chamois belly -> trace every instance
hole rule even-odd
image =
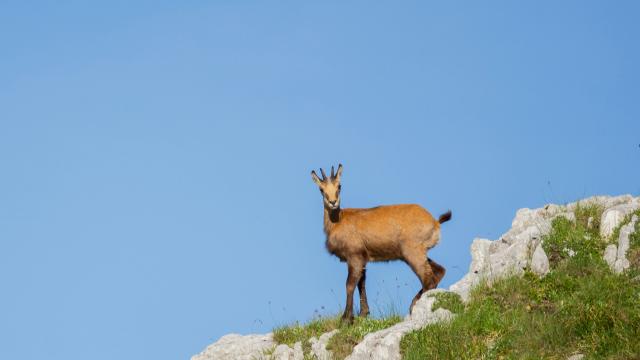
[[[390,241],[387,239],[374,237],[363,238],[362,242],[362,246],[367,256],[368,260],[373,262],[397,260],[402,258],[402,251],[399,241]]]

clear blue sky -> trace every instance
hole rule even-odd
[[[259,2],[158,1],[58,2],[3,1],[0,10],[0,359],[185,359],[227,332],[268,332],[273,326],[342,310],[346,268],[324,250],[321,197],[309,174],[311,169],[343,162],[343,207],[416,202],[437,214],[452,208],[454,220],[444,225],[442,243],[429,254],[448,268],[445,287],[467,272],[470,242],[477,236],[495,239],[508,229],[516,208],[567,202],[595,194],[640,194],[640,30],[638,1],[425,2]],[[420,285],[405,264],[371,264],[367,277],[371,306],[378,313],[393,305],[403,313]]]

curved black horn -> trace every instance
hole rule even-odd
[[[326,180],[326,175],[323,169],[321,168],[320,167],[320,171],[323,177],[322,181],[323,179],[323,181]]]
[[[331,166],[331,171],[330,176],[333,180],[335,177],[334,170],[334,166]]]

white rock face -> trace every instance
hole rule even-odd
[[[339,330],[334,330],[329,332],[322,334],[318,340],[314,336],[309,340],[311,344],[312,352],[315,356],[317,360],[331,360],[331,354],[326,348],[327,345],[332,336],[334,336]]]
[[[613,199],[619,199],[615,202],[611,202],[612,206],[610,207],[605,206],[606,210],[602,213],[600,228],[601,237],[606,238],[612,235],[615,228],[620,225],[624,218],[640,207],[640,198],[633,198],[629,196],[622,196]]]
[[[264,353],[276,345],[273,340],[272,333],[262,335],[247,335],[243,336],[238,334],[231,334],[223,336],[217,341],[208,347],[201,353],[192,357],[191,360],[229,360],[233,359],[242,360],[248,360],[265,359]]]
[[[471,255],[472,259],[469,271],[461,280],[450,286],[449,290],[458,293],[464,301],[467,301],[471,288],[480,282],[485,271],[488,266],[489,256],[492,246],[496,243],[486,239],[478,239],[480,238],[474,240],[471,246]],[[505,248],[507,247],[506,243],[495,245],[493,251],[497,251],[500,247]]]
[[[538,244],[533,254],[531,261],[531,270],[539,276],[543,276],[547,274],[550,270],[550,266],[548,258],[542,247],[542,244]]]
[[[637,216],[634,215],[629,223],[620,228],[617,246],[614,244],[609,244],[605,250],[604,258],[607,263],[614,272],[620,273],[627,269],[630,265],[630,263],[626,256],[630,243],[629,237],[635,230],[635,225],[638,220]]]
[[[565,206],[549,205],[539,209],[520,209],[513,220],[511,229],[494,241],[476,238],[471,245],[471,262],[468,273],[450,287],[450,291],[459,294],[464,301],[468,300],[471,289],[482,281],[491,282],[509,275],[520,275],[528,268],[540,276],[549,272],[549,261],[542,246],[542,237],[550,232],[553,218],[561,216],[575,222],[575,210],[579,203],[572,203]],[[454,314],[444,309],[432,310],[436,293],[444,291],[438,289],[426,292],[414,307],[413,314],[394,326],[367,335],[347,359],[353,360],[368,359],[400,359],[399,344],[403,335],[432,323],[451,320]],[[273,342],[272,334],[243,336],[232,334],[224,336],[201,353],[192,357],[192,360],[251,360],[260,359],[297,360],[303,358],[301,343],[294,344],[293,349],[285,345],[278,345]],[[630,194],[616,197],[596,196],[580,201],[581,206],[596,202],[605,209],[601,219],[601,234],[607,238],[626,216],[640,207],[640,198],[633,198]],[[629,235],[633,233],[635,222],[639,220],[634,216],[631,223],[622,227],[616,244],[608,245],[603,256],[612,269],[617,272],[624,271],[629,265],[626,255],[629,245]],[[334,330],[310,341],[312,345],[312,353],[320,360],[330,360],[330,354],[326,349],[327,342],[338,330]],[[580,249],[565,249],[570,256]],[[264,354],[270,350],[274,350],[269,358]]]
[[[264,356],[273,360],[303,360],[304,357],[302,347],[300,342],[295,342],[293,349],[284,344],[278,345],[275,349],[273,353],[270,357]]]
[[[615,265],[617,257],[617,246],[614,244],[609,244],[606,248],[603,257],[611,269],[613,269]]]

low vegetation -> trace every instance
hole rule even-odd
[[[565,359],[575,353],[585,354],[587,359],[628,359],[640,357],[640,284],[640,267],[640,224],[636,224],[636,231],[632,236],[628,255],[633,267],[621,275],[612,273],[601,257],[606,243],[599,235],[599,219],[603,209],[593,206],[577,207],[575,223],[559,216],[553,223],[552,232],[544,238],[544,249],[549,255],[552,271],[542,279],[528,272],[522,277],[513,277],[476,287],[466,305],[462,305],[451,298],[439,300],[437,305],[459,313],[451,322],[434,324],[406,335],[401,342],[401,349],[404,359],[485,359],[517,358],[522,359]]]
[[[297,324],[281,327],[274,329],[274,340],[278,343],[292,346],[297,342],[301,342],[305,358],[312,359],[310,355],[311,351],[311,345],[309,341],[313,336],[317,338],[324,333],[337,329],[339,330],[330,340],[326,348],[331,351],[335,359],[343,359],[351,353],[354,347],[363,339],[366,334],[380,330],[391,326],[401,321],[401,317],[397,315],[391,315],[383,318],[361,317],[356,317],[354,323],[350,325],[344,324],[341,325],[339,316],[317,318],[305,324]]]
[[[435,294],[436,301],[433,305],[432,310],[434,311],[440,308],[446,309],[450,311],[455,314],[462,312],[464,309],[464,304],[458,294],[451,292],[444,292]]]
[[[327,349],[331,351],[335,359],[343,359],[349,355],[353,349],[367,334],[387,328],[401,321],[401,317],[397,315],[393,315],[385,318],[378,319],[366,317],[367,318],[356,318],[353,325],[346,325],[340,328],[339,332],[331,338],[328,344]]]
[[[297,342],[301,342],[305,354],[311,353],[311,345],[308,340],[314,337],[319,338],[323,333],[331,331],[340,327],[340,316],[334,316],[332,317],[319,317],[305,324],[294,323],[293,325],[277,327],[273,332],[274,341],[280,344],[286,344],[292,347]]]

